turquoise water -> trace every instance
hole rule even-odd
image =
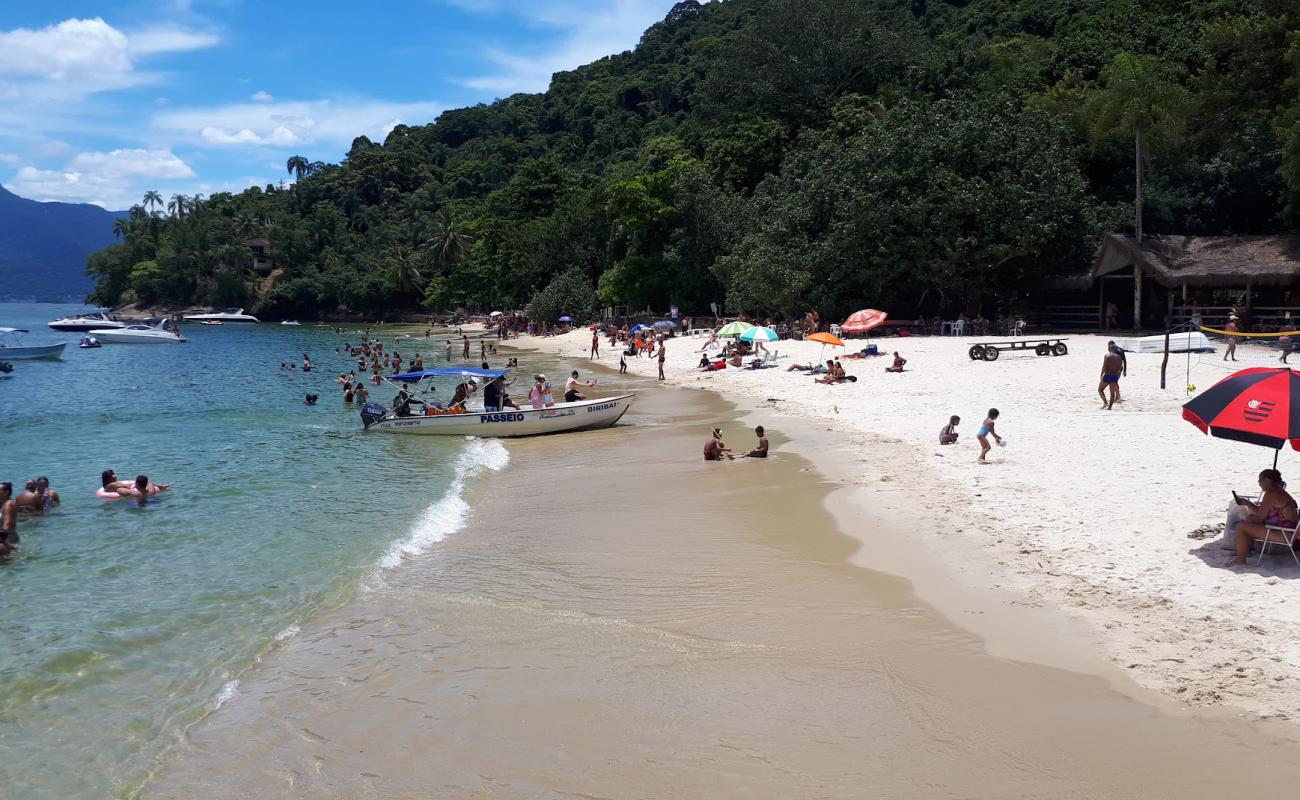
[[[160,752],[237,690],[239,676],[320,607],[337,605],[377,581],[408,552],[419,552],[456,528],[467,510],[459,496],[466,476],[505,465],[505,449],[495,441],[362,434],[356,407],[344,405],[335,379],[347,362],[333,350],[360,333],[269,325],[182,326],[190,342],[178,345],[108,345],[89,351],[74,347],[79,335],[51,332],[44,324],[80,306],[0,304],[0,326],[31,328],[27,343],[72,341],[59,361],[16,361],[16,371],[0,378],[0,478],[16,484],[46,474],[64,503],[45,517],[20,519],[21,551],[0,570],[0,794],[14,798],[128,796],[142,783]],[[127,481],[142,472],[174,486],[147,507],[95,498],[101,470],[112,467]],[[299,359],[306,351],[319,366],[310,374],[282,372],[279,363]],[[436,345],[422,340],[397,346],[407,359],[418,350],[428,359]],[[302,403],[308,390],[322,396],[315,408]],[[381,386],[373,398],[387,402],[393,391]]]

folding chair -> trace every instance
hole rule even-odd
[[[1295,553],[1294,546],[1297,534],[1300,529],[1300,521],[1288,527],[1270,525],[1266,527],[1265,539],[1261,541],[1261,553],[1256,565],[1260,564],[1270,544],[1284,544],[1296,562],[1297,566],[1300,567],[1300,557]],[[1282,541],[1275,540],[1271,537],[1276,533],[1281,537]]]

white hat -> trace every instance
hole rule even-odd
[[[543,381],[547,380],[546,376],[540,373],[535,376],[535,380],[543,380]]]
[[[468,383],[472,385],[477,385],[478,381],[475,377],[471,377],[468,379]]]

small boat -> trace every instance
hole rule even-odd
[[[66,342],[49,345],[28,346],[22,345],[22,335],[29,334],[30,330],[10,328],[0,328],[0,358],[7,359],[28,359],[59,358],[66,346]],[[7,340],[12,340],[14,344],[9,344]]]
[[[245,314],[243,308],[229,308],[220,312],[201,314],[192,314],[183,316],[186,321],[193,321],[202,322],[210,320],[222,322],[258,323],[259,319],[251,315]]]
[[[74,332],[84,332],[96,329],[123,328],[128,324],[111,318],[104,311],[91,313],[75,315],[62,318],[47,323],[48,327],[54,330]]]
[[[221,326],[223,323],[217,320],[203,320],[198,323],[202,325],[213,326]]]
[[[13,372],[15,366],[11,363],[6,361],[0,361],[0,374],[7,374]]]
[[[283,326],[300,326],[300,323],[298,321],[290,320],[283,320],[279,323]]]
[[[180,343],[188,341],[177,332],[167,329],[165,319],[153,325],[137,324],[120,329],[108,329],[91,331],[92,335],[103,342],[125,344],[165,344]]]
[[[635,395],[626,394],[617,396],[562,403],[539,409],[469,410],[463,413],[441,413],[425,416],[400,416],[378,403],[368,402],[361,412],[364,429],[394,433],[431,435],[445,435],[508,438],[597,429],[614,425],[629,409]],[[389,376],[385,380],[395,384],[414,385],[426,379],[461,376],[492,380],[505,376],[506,370],[442,368]]]
[[[102,345],[99,340],[91,336],[84,336],[81,340],[78,346],[82,349],[100,348]]]

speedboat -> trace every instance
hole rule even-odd
[[[279,323],[283,326],[300,326],[300,323],[298,321],[290,320],[283,320]]]
[[[31,332],[30,330],[0,327],[0,359],[28,359],[59,358],[66,346],[66,342],[49,345],[27,346],[22,344],[22,336]]]
[[[126,327],[127,323],[111,319],[104,311],[85,314],[73,315],[52,321],[47,324],[49,328],[60,331],[83,332],[97,329],[120,328]]]
[[[179,343],[188,341],[178,333],[166,328],[165,320],[154,325],[136,324],[120,329],[107,329],[90,331],[93,336],[103,342],[110,343],[135,344],[158,344]]]
[[[78,346],[82,349],[89,349],[103,347],[99,340],[91,336],[87,335],[82,338]]]
[[[217,320],[213,320],[203,320],[198,324],[209,326],[221,326],[223,323]]]
[[[462,413],[446,413],[439,410],[423,416],[402,416],[378,403],[367,403],[361,413],[364,429],[406,434],[445,435],[509,438],[596,429],[612,426],[627,412],[634,398],[633,393],[617,396],[562,403],[539,409],[528,408],[493,410],[467,410]],[[421,381],[441,377],[470,377],[493,380],[503,377],[507,371],[501,370],[442,368],[388,376],[385,380],[396,386],[404,386],[413,391]]]
[[[243,308],[228,308],[220,312],[201,314],[184,315],[184,320],[201,322],[211,320],[222,322],[258,323],[259,319],[251,315],[245,314]]]

